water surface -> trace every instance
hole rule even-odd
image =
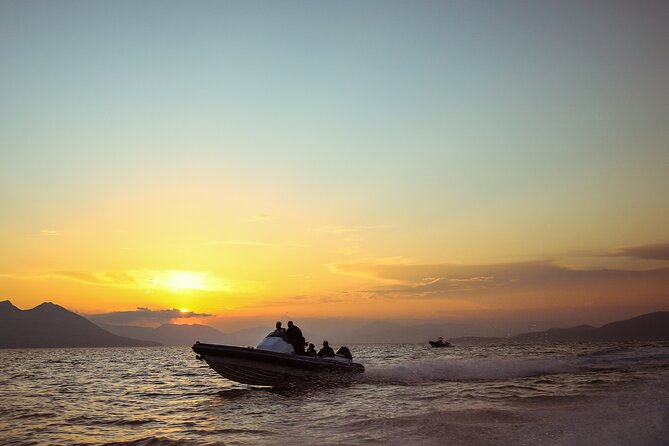
[[[503,444],[526,445],[669,445],[669,343],[617,343],[613,344],[569,344],[549,346],[493,346],[432,349],[427,345],[359,345],[352,348],[355,360],[364,364],[368,371],[359,379],[345,386],[317,388],[311,385],[285,392],[228,382],[195,358],[189,347],[0,350],[0,444],[63,444],[202,445],[279,444],[290,440],[298,444],[391,444],[460,445]]]

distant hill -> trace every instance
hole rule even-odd
[[[598,330],[597,328],[589,325],[582,325],[569,328],[552,328],[548,330],[540,332],[534,332],[524,333],[508,338],[514,342],[520,343],[553,342],[566,342],[590,340]]]
[[[194,324],[164,324],[156,328],[121,325],[113,325],[105,324],[100,326],[110,332],[120,336],[124,336],[142,340],[156,342],[165,345],[173,346],[182,345],[192,345],[197,341],[211,343],[224,344],[229,342],[225,334],[215,328],[204,325]]]
[[[609,323],[599,328],[595,334],[596,338],[600,340],[669,340],[669,311],[651,313],[625,320]]]
[[[493,338],[477,337],[455,338],[451,340],[453,343],[462,345],[469,344],[514,343],[546,343],[579,342],[618,341],[646,341],[669,340],[669,311],[661,311],[647,314],[625,320],[613,322],[598,328],[587,325],[582,325],[569,328],[553,328],[545,331],[524,333],[505,338]]]
[[[43,303],[30,310],[21,310],[14,306],[9,300],[0,302],[0,348],[64,347],[105,347],[128,346],[154,346],[160,344],[115,335],[97,326],[85,318],[67,310],[61,306],[48,302]]]
[[[598,328],[587,325],[565,328],[553,328],[543,331],[526,332],[511,336],[498,334],[504,329],[492,323],[485,326],[461,324],[441,321],[424,324],[403,325],[393,322],[381,322],[334,319],[306,319],[298,322],[307,340],[319,345],[324,338],[336,345],[356,343],[393,343],[416,342],[426,343],[440,335],[447,336],[456,345],[519,343],[540,343],[653,340],[669,340],[669,311],[661,311],[611,323]],[[82,317],[48,301],[30,310],[21,310],[4,300],[0,305],[0,348],[37,347],[78,347],[170,345],[191,345],[196,341],[232,345],[254,345],[274,328],[270,326],[261,326],[225,333],[209,326],[194,324],[188,325],[164,324],[156,328],[110,325],[99,326]],[[463,335],[478,332],[496,337],[457,337],[459,332]],[[523,328],[545,326],[545,322],[528,324]]]

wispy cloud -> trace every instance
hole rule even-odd
[[[461,292],[463,296],[492,296],[496,293],[534,293],[538,296],[561,292],[591,293],[600,297],[621,292],[659,295],[669,282],[669,268],[661,268],[649,270],[597,269],[572,269],[544,261],[482,265],[466,265],[442,263],[429,264],[411,263],[401,259],[368,259],[355,261],[339,262],[329,265],[331,273],[360,276],[381,282],[378,286],[370,287],[361,291],[377,297],[414,298],[444,298]]]
[[[669,243],[660,243],[656,244],[652,244],[622,248],[611,254],[615,256],[633,257],[635,258],[653,260],[669,260]]]
[[[213,292],[227,292],[239,289],[228,281],[207,272],[171,270],[137,270],[114,272],[93,272],[71,271],[64,270],[42,273],[10,273],[0,274],[1,277],[23,280],[48,280],[52,279],[72,281],[90,285],[150,291],[155,290],[173,291],[190,290]]]
[[[52,271],[54,272],[36,273],[9,273],[1,274],[0,276],[3,277],[21,280],[38,280],[61,279],[69,280],[87,284],[98,285],[113,285],[122,287],[136,285],[137,281],[130,274],[124,273],[115,273],[103,272],[99,273],[89,272],[67,271]]]
[[[40,231],[43,236],[50,237],[56,236],[59,234],[58,231],[54,230],[50,230],[44,229]]]
[[[90,319],[98,323],[114,325],[151,325],[167,323],[175,319],[211,317],[215,315],[204,313],[185,312],[178,309],[170,309],[154,310],[140,307],[135,310],[85,315]]]
[[[356,294],[352,297],[347,297],[345,293],[338,293],[340,294],[322,295],[299,295],[289,296],[284,298],[261,301],[246,304],[244,308],[268,308],[286,306],[286,307],[303,306],[311,306],[315,304],[332,304],[351,303],[356,298],[360,298],[360,294]]]

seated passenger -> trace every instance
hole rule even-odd
[[[335,355],[334,350],[329,345],[328,341],[326,340],[327,341],[323,341],[323,346],[319,351],[317,354],[320,357],[334,357]]]
[[[350,360],[352,360],[352,355],[350,351],[347,346],[344,346],[340,347],[336,353],[336,354],[344,357]]]
[[[313,343],[309,343],[308,347],[305,353],[306,355],[313,356],[317,356],[317,351],[316,353],[315,347]]]

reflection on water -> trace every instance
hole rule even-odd
[[[256,388],[227,381],[196,359],[188,347],[0,350],[0,444],[273,444],[290,440],[302,444],[382,444],[539,444],[663,444],[669,436],[669,343],[645,344],[457,347],[437,350],[423,345],[360,345],[353,349],[357,361],[365,364],[368,372],[347,385],[319,389],[312,386],[280,390]]]

